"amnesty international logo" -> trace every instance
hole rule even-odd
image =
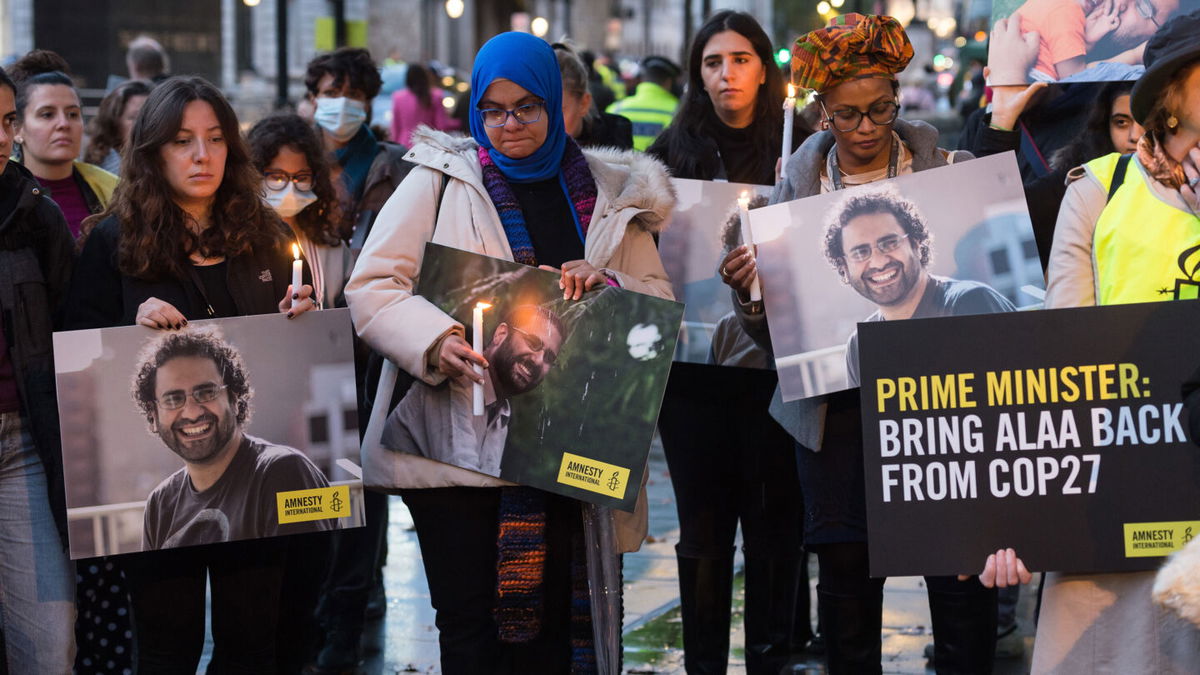
[[[344,505],[344,501],[341,499],[339,494],[335,492],[330,502],[329,506],[330,510],[336,513],[340,513]]]
[[[558,476],[558,483],[586,490],[620,500],[625,498],[630,473],[628,469],[597,460],[570,453],[564,453]]]
[[[276,493],[278,522],[283,524],[345,517],[346,506],[349,501],[349,485],[282,492]]]

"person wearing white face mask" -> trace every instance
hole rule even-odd
[[[412,166],[404,160],[406,148],[377,138],[371,130],[370,102],[379,92],[383,81],[368,51],[360,48],[343,48],[315,57],[308,65],[305,80],[308,101],[314,106],[314,121],[326,152],[331,155],[339,200],[346,215],[339,229],[339,236],[350,243],[352,250],[361,249],[376,215]]]
[[[322,308],[345,306],[342,292],[353,265],[353,257],[347,244],[340,239],[338,233],[343,214],[331,176],[330,163],[323,150],[320,140],[312,127],[296,114],[279,114],[262,119],[252,127],[247,136],[253,163],[262,175],[265,200],[291,229],[312,274],[314,290],[318,306]]]

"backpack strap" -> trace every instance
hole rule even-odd
[[[1121,156],[1117,161],[1110,184],[1107,196],[1106,203],[1111,201],[1113,197],[1122,184],[1124,180],[1132,154],[1127,154]]]

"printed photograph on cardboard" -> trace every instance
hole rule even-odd
[[[468,339],[475,340],[475,316],[481,320],[479,346],[489,365],[482,386],[449,379],[434,387],[422,381],[414,382],[386,418],[379,447],[367,447],[368,486],[382,488],[399,453],[415,454],[499,478],[631,512],[637,497],[678,334],[683,307],[678,303],[609,286],[591,290],[579,301],[563,301],[557,273],[428,243],[416,291],[465,326]],[[481,400],[476,408],[476,386]]]
[[[1085,82],[1137,80],[1144,71],[1142,55],[1147,42],[1160,27],[1176,16],[1200,9],[1200,0],[992,0],[992,26],[989,36],[988,62],[992,73],[989,86],[1010,85],[1034,82]],[[1026,49],[1023,42],[1034,32],[1037,36],[1037,50]]]
[[[856,324],[863,322],[1001,312],[1040,307],[1044,284],[1019,173],[1011,152],[776,205],[751,210],[766,311],[784,401],[790,401],[859,386]]]
[[[351,324],[348,309],[305,313],[291,321],[279,314],[191,322],[181,331],[157,331],[138,326],[54,333],[54,347],[71,555],[73,559],[356,527],[364,524]]]
[[[738,347],[745,334],[737,327],[729,288],[720,279],[719,267],[727,252],[741,244],[738,199],[744,194],[751,199],[751,207],[765,204],[771,190],[768,186],[672,178],[678,197],[678,203],[670,222],[659,237],[659,253],[672,284],[676,300],[685,304],[683,322],[674,359],[681,362],[763,368],[768,366],[739,356],[746,351]]]

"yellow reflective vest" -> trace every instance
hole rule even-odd
[[[1102,305],[1200,298],[1200,217],[1166,204],[1154,194],[1136,157],[1130,160],[1123,180],[1101,213],[1093,237],[1093,257],[1096,268],[1097,303]],[[1108,193],[1120,155],[1115,153],[1090,161],[1086,166]]]

